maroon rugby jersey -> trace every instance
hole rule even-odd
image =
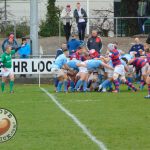
[[[130,64],[139,69],[140,69],[148,62],[144,61],[146,60],[142,58],[134,58],[134,61]]]
[[[118,65],[121,65],[122,64],[120,58],[119,59],[120,55],[120,54],[118,50],[114,49],[113,51],[112,49],[110,56],[114,67]]]

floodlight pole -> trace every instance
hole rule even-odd
[[[87,16],[89,19],[89,13],[90,15],[89,10],[90,12],[89,7],[89,0],[87,0]],[[90,21],[88,18],[87,27],[87,33],[89,36],[89,31],[90,33],[89,29],[90,30],[89,24],[90,25],[89,21]]]
[[[30,38],[32,45],[31,44],[32,50],[32,55],[39,55],[39,50],[38,35],[38,1],[36,0],[30,0]]]

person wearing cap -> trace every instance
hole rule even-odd
[[[100,54],[101,53],[102,45],[102,41],[100,37],[99,38],[98,34],[96,30],[93,30],[92,33],[91,37],[88,39],[87,45],[89,50],[94,49]]]
[[[29,56],[31,52],[30,46],[26,38],[24,36],[22,39],[22,43],[21,47],[18,52],[18,53],[20,57],[21,58],[26,59],[24,58],[29,58]]]
[[[19,47],[17,42],[14,37],[14,33],[10,33],[7,39],[6,38],[2,44],[2,48],[3,54],[6,50],[6,48],[8,45],[11,46],[12,49],[15,49]]]
[[[63,21],[65,36],[66,36],[66,40],[68,43],[71,33],[72,21],[73,17],[73,13],[71,9],[71,6],[69,5],[67,5],[65,9],[64,8],[61,14],[61,17]]]
[[[76,52],[80,45],[80,41],[78,40],[77,39],[75,34],[72,34],[72,39],[68,42],[67,47],[68,45],[69,55],[71,55]]]
[[[85,36],[85,32],[87,21],[87,15],[86,11],[82,8],[81,9],[81,5],[78,1],[77,6],[77,7],[74,11],[74,17],[75,17],[78,28],[79,40],[83,40],[84,41]]]

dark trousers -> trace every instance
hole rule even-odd
[[[66,25],[64,25],[64,33],[65,31],[66,40],[68,43],[71,33],[71,27],[70,23],[66,23]]]
[[[78,23],[78,30],[79,36],[79,40],[83,40],[84,41],[85,36],[86,22],[81,22],[83,23]]]

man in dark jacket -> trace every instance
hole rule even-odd
[[[91,37],[88,39],[87,46],[89,50],[95,49],[99,54],[101,53],[102,45],[102,41],[100,37],[99,38],[98,34],[96,30],[93,30],[92,33]]]
[[[78,26],[79,40],[83,40],[84,42],[85,32],[87,21],[87,15],[86,11],[82,8],[81,9],[81,4],[79,3],[77,3],[77,9],[74,10],[74,17],[76,18],[77,26]]]
[[[140,57],[140,51],[144,51],[144,47],[142,43],[141,45],[139,38],[135,38],[135,43],[131,48],[129,51],[129,54],[135,53],[135,57]]]

